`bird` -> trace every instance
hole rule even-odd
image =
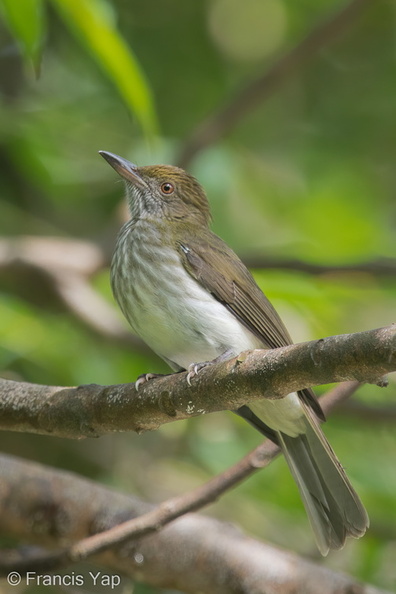
[[[278,314],[243,263],[230,247],[210,229],[211,213],[206,193],[195,177],[180,168],[169,165],[138,166],[115,154],[105,151],[98,151],[124,181],[130,217],[120,230],[111,265],[111,285],[115,299],[133,331],[176,372],[187,370],[189,383],[205,365],[239,355],[243,351],[253,349],[274,349],[292,344],[292,339]],[[259,399],[246,404],[235,411],[262,434],[279,446],[296,483],[320,553],[325,556],[332,549],[337,550],[344,546],[347,536],[360,538],[369,526],[369,516],[321,428],[324,414],[312,390],[307,388],[278,399]],[[138,381],[149,381],[155,374],[145,374]]]

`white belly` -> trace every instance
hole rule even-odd
[[[133,301],[123,308],[135,332],[159,355],[186,369],[192,363],[211,360],[230,348],[235,355],[244,350],[261,347],[262,343],[231,314],[225,307],[203,288],[175,260],[170,266],[169,257],[158,261],[153,272],[154,291],[145,291],[145,296],[141,301],[133,299],[133,292],[127,291]],[[134,289],[138,291],[136,283]]]

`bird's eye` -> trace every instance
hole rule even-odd
[[[168,195],[172,194],[174,191],[174,187],[171,183],[167,182],[166,182],[161,185],[161,190],[163,194]]]

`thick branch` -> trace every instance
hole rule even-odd
[[[353,579],[246,537],[233,527],[205,517],[188,515],[159,532],[136,542],[128,542],[96,559],[115,570],[158,587],[171,588],[193,593],[200,591],[210,594],[232,594],[242,592],[253,592],[260,594],[271,592],[338,594],[346,594],[352,591],[362,594],[379,594],[380,591],[370,586],[359,585]],[[37,544],[51,547],[73,543],[91,534],[105,530],[128,518],[139,516],[150,511],[151,507],[134,498],[122,495],[65,472],[55,471],[36,464],[22,462],[13,457],[1,456],[0,461],[1,488],[0,493],[0,529],[2,533]],[[3,556],[0,560],[0,569],[7,570],[7,564]],[[275,574],[277,589],[273,590]]]
[[[281,84],[297,71],[299,67],[314,56],[325,46],[334,40],[338,35],[355,21],[369,0],[352,0],[328,20],[315,28],[296,46],[282,56],[261,76],[254,80],[237,94],[221,109],[201,124],[186,143],[179,157],[178,162],[181,167],[186,168],[197,153],[219,140],[232,130],[238,123],[258,105],[269,97],[279,88]]]
[[[4,380],[0,381],[0,429],[56,435],[71,438],[86,437],[121,431],[141,431],[155,429],[162,424],[203,414],[227,409],[234,410],[246,403],[261,398],[279,398],[291,392],[309,386],[352,380],[378,383],[384,375],[396,370],[396,324],[388,327],[354,334],[334,336],[328,338],[266,351],[258,350],[246,352],[230,360],[205,368],[193,379],[192,386],[188,386],[185,373],[174,374],[147,382],[136,391],[134,384],[125,384],[109,386],[88,385],[75,388],[47,386]]]
[[[85,538],[67,550],[61,551],[56,555],[29,559],[29,565],[34,564],[37,571],[44,566],[45,570],[55,569],[79,560],[85,560],[90,556],[104,551],[115,545],[138,538],[157,531],[162,527],[185,514],[200,509],[205,506],[216,501],[229,490],[260,469],[266,467],[280,452],[280,448],[267,440],[230,468],[193,490],[166,501],[140,516],[122,523],[104,532]],[[321,398],[321,405],[326,414],[341,403],[348,399],[361,385],[357,382],[346,382],[337,386]],[[15,561],[12,566],[4,566],[5,571],[15,569],[26,572],[26,559],[21,565],[15,568]]]

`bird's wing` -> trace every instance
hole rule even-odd
[[[229,310],[256,336],[269,348],[276,348],[292,344],[292,340],[286,328],[272,305],[258,286],[250,273],[242,262],[228,246],[218,237],[209,231],[199,235],[199,239],[187,238],[179,243],[179,250],[182,262],[187,272]]]
[[[178,244],[178,249],[181,256],[181,260],[187,272],[231,312],[256,336],[263,342],[263,346],[274,348],[290,345],[293,341],[275,309],[258,286],[249,271],[227,244],[209,230],[201,231],[196,238],[192,235],[187,235]],[[307,388],[299,392],[300,398],[324,421],[324,414],[312,390]]]

